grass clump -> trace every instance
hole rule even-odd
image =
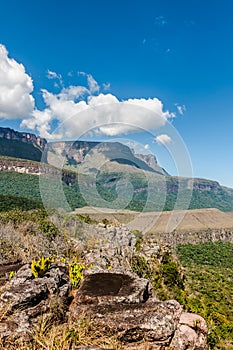
[[[51,316],[46,316],[42,317],[40,322],[32,335],[32,338],[28,339],[25,337],[20,337],[16,339],[9,339],[3,344],[0,339],[0,349],[13,350],[61,350],[68,350],[73,349],[78,346],[83,346],[107,348],[122,350],[124,345],[118,340],[117,334],[110,330],[97,327],[89,317],[84,315],[75,322],[71,324],[66,323],[58,324],[51,319]]]

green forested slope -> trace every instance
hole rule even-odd
[[[226,242],[209,242],[204,244],[192,245],[180,245],[178,248],[178,255],[184,268],[185,276],[185,290],[187,298],[185,302],[185,306],[187,310],[202,315],[207,321],[210,333],[208,337],[208,341],[211,349],[220,349],[228,350],[233,349],[233,244]]]
[[[155,180],[149,197],[144,178],[134,175],[129,176],[133,189],[132,199],[126,203],[126,209],[139,211],[143,210],[150,211],[173,210],[176,203],[177,196],[177,192],[168,191],[167,193],[163,191],[158,191],[159,186],[157,180]],[[179,205],[174,209],[187,209],[188,198],[192,197],[188,209],[209,208],[216,208],[225,211],[233,211],[233,195],[220,186],[214,191],[203,191],[182,189],[179,195]],[[0,194],[22,197],[37,201],[41,201],[40,187],[39,182],[40,180],[38,175],[27,174],[8,171],[0,171]],[[116,183],[104,184],[105,178],[101,178],[97,183],[97,193],[88,183],[88,179],[85,180],[89,196],[91,200],[88,204],[94,206],[102,206],[100,201],[103,197],[105,201],[105,207],[114,208],[114,200],[117,198]],[[75,174],[65,172],[63,178],[63,188],[66,199],[72,209],[86,205],[86,203],[81,194],[79,188],[78,179],[75,180]],[[44,193],[44,198],[48,204],[57,208],[61,205],[61,191],[59,191],[59,184],[56,182],[51,174],[46,181],[46,193]],[[122,198],[122,207],[120,202],[120,209],[124,209],[125,205],[124,196],[128,195],[126,191],[121,192]]]

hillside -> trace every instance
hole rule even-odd
[[[209,349],[220,350],[232,350],[233,311],[232,306],[232,259],[233,245],[228,242],[210,242],[193,245],[179,245],[172,251],[167,244],[158,244],[153,237],[143,237],[139,231],[130,232],[128,228],[112,220],[91,220],[83,208],[83,214],[65,214],[52,211],[49,218],[44,210],[34,210],[30,212],[15,210],[8,213],[1,213],[0,218],[1,237],[0,273],[9,272],[9,266],[4,264],[10,260],[12,269],[17,270],[21,268],[15,276],[11,272],[11,279],[5,274],[0,282],[5,283],[0,300],[0,308],[2,312],[0,332],[4,338],[4,349],[16,349],[16,342],[11,339],[13,331],[19,337],[26,320],[30,320],[26,329],[31,334],[31,329],[35,329],[33,340],[26,337],[20,339],[25,349],[29,349],[29,342],[36,349],[50,348],[57,349],[54,339],[59,341],[58,346],[68,350],[72,345],[107,346],[110,339],[119,341],[111,349],[136,349],[147,350],[152,344],[170,350],[174,331],[178,327],[176,323],[171,330],[171,337],[168,345],[163,335],[165,329],[169,329],[170,321],[177,316],[165,317],[175,305],[176,310],[184,312],[180,323],[184,325],[184,316],[191,312],[202,316],[207,322],[209,328],[201,328],[199,322],[205,322],[199,315],[195,324],[193,316],[188,324],[200,336],[201,331],[202,348],[199,341],[193,349],[206,349],[203,340],[207,338]],[[122,336],[122,330],[129,325],[134,333],[129,333],[121,344],[122,338],[112,338],[113,334]],[[9,305],[7,296],[12,297],[17,305],[11,314],[4,313]],[[138,278],[147,285],[150,280],[152,289],[143,293]],[[107,327],[116,316],[120,327],[112,328],[110,334]],[[151,324],[156,325],[155,334],[161,338],[151,338]],[[62,294],[63,288],[74,296],[68,300],[63,298],[69,293]],[[146,321],[150,332],[149,337],[144,325],[142,330],[138,327]],[[43,293],[46,283],[51,283],[52,287],[47,293]],[[138,302],[139,294],[134,295],[139,286],[143,300]],[[43,316],[42,323],[38,323],[37,315],[35,309]],[[98,328],[94,328],[86,316],[91,316]],[[215,214],[222,215],[216,211],[207,210],[213,219]],[[206,218],[202,210],[196,212],[197,216]],[[41,253],[49,265],[42,264]],[[191,331],[193,344],[197,336]],[[179,334],[180,341],[188,338]],[[144,322],[138,322],[138,317],[143,317]],[[28,302],[28,297],[37,296]],[[162,313],[157,308],[160,304],[162,308]],[[17,321],[12,329],[12,320]],[[145,339],[134,335],[145,335]],[[75,316],[66,321],[70,314]],[[177,345],[171,348],[181,350]],[[83,313],[93,309],[93,313]],[[43,306],[49,302],[49,308]],[[36,272],[42,274],[32,276]],[[153,319],[149,319],[153,311]],[[137,284],[132,283],[136,278]],[[127,322],[121,323],[124,318]],[[187,335],[187,326],[184,334]],[[186,342],[185,349],[189,348]],[[150,300],[152,294],[155,298]]]
[[[233,349],[233,275],[232,271],[233,263],[232,257],[233,251],[233,244],[226,242],[208,242],[195,245],[179,245],[177,251],[180,260],[184,270],[185,278],[185,294],[187,295],[186,308],[189,312],[194,312],[203,316],[207,322],[209,327],[208,343],[211,349],[216,349],[228,350]]]
[[[171,177],[157,176],[148,172],[150,179],[150,187],[148,186],[145,172],[141,173],[137,170],[126,173],[117,173],[119,172],[110,173],[106,172],[98,174],[97,179],[84,174],[79,174],[64,169],[61,173],[57,168],[46,165],[41,166],[40,163],[18,159],[0,158],[0,194],[23,197],[38,201],[40,201],[41,197],[39,183],[42,179],[47,196],[51,193],[50,205],[58,207],[60,202],[59,197],[63,194],[59,190],[61,179],[67,200],[72,210],[88,204],[97,207],[108,207],[114,209],[126,209],[150,212],[173,210],[175,205],[175,209],[187,209],[187,204],[191,198],[188,209],[209,208],[215,208],[225,211],[233,211],[233,194],[228,189],[221,187],[218,183],[203,179],[195,179],[193,183],[194,190],[188,189],[190,179],[179,179]],[[121,183],[123,191],[119,191],[118,183]],[[179,187],[179,200],[176,204],[178,189]],[[94,182],[97,187],[92,187]]]
[[[47,141],[29,133],[20,133],[8,128],[0,128],[0,194],[23,197],[41,202],[41,196],[39,184],[42,177],[45,186],[46,198],[46,205],[60,207],[62,195],[59,183],[61,179],[70,210],[87,205],[98,207],[106,207],[114,209],[127,209],[137,211],[153,212],[190,209],[213,208],[228,212],[233,211],[233,190],[222,186],[218,182],[205,179],[195,179],[170,176],[157,162],[156,157],[151,154],[145,155],[137,154],[127,146],[117,142],[92,142],[84,141],[47,143]],[[40,179],[32,176],[41,175]],[[51,199],[47,198],[51,192]]]

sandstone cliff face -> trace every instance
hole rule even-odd
[[[40,175],[40,171],[39,164],[34,162],[32,162],[25,160],[12,160],[4,158],[1,158],[0,161],[0,171],[14,171],[14,172],[30,174],[36,175]]]
[[[23,132],[19,132],[9,128],[4,128],[0,127],[0,138],[10,140],[20,141],[25,143],[29,143],[39,147],[43,150],[44,150],[45,146],[47,143],[47,142],[44,138],[38,137],[34,134]]]
[[[168,175],[168,174],[163,168],[159,167],[156,157],[152,154],[139,154],[135,153],[133,149],[132,150],[132,151],[135,157],[141,160],[147,164],[148,166],[156,171],[160,170],[159,169],[163,171],[163,175]]]

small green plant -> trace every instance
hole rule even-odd
[[[134,255],[131,262],[131,267],[133,271],[134,272],[141,278],[148,278],[150,281],[153,273],[153,272],[150,267],[149,263],[146,260],[144,256],[138,255]]]
[[[136,250],[136,252],[139,252],[141,248],[142,240],[142,238],[141,237],[137,237],[136,240],[135,246]]]
[[[142,238],[143,236],[142,232],[136,229],[137,230],[133,230],[131,231],[133,235],[134,234],[136,238],[138,238],[136,237]]]
[[[69,267],[69,275],[73,288],[78,288],[81,281],[83,277],[83,270],[87,267],[84,264],[80,263],[71,263]]]
[[[103,220],[102,218],[102,223],[105,225],[109,225],[110,223],[110,221],[108,219],[104,218]]]
[[[43,277],[50,267],[51,265],[51,258],[42,256],[39,260],[32,260],[31,267],[32,272],[34,277],[36,278]]]
[[[13,278],[16,274],[16,271],[10,271],[9,275],[9,279]]]
[[[139,252],[140,251],[143,240],[143,235],[141,231],[137,230],[132,230],[131,232],[133,233],[136,238],[135,249],[136,247],[136,252]]]
[[[77,218],[82,222],[89,224],[95,224],[98,222],[95,220],[91,219],[89,215],[85,215],[77,214]]]

